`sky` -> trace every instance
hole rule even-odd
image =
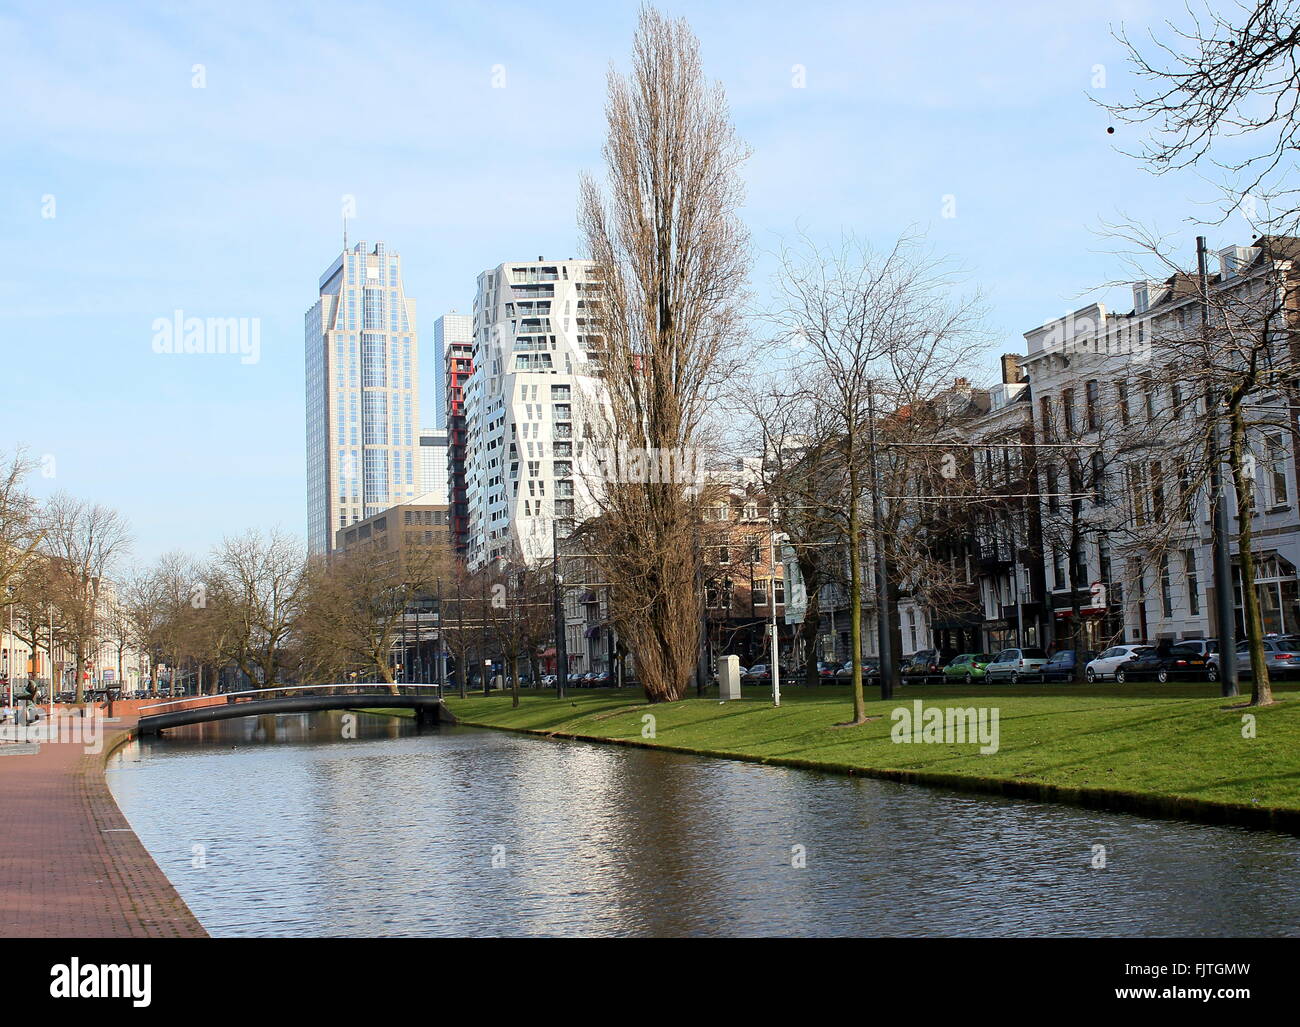
[[[342,248],[342,204],[352,197],[351,242],[381,240],[402,256],[407,295],[417,301],[423,410],[432,419],[432,324],[445,311],[471,312],[477,273],[508,260],[581,256],[575,218],[579,174],[601,172],[606,72],[627,65],[638,4],[395,3],[4,3],[0,20],[0,453],[22,444],[43,463],[31,486],[40,496],[58,489],[117,508],[131,521],[138,563],[176,549],[202,555],[222,538],[256,526],[305,533],[303,316],[316,300],[318,278]],[[756,247],[752,287],[760,307],[777,248],[800,232],[830,242],[847,232],[880,246],[911,230],[960,266],[989,303],[989,381],[999,352],[1024,352],[1023,332],[1097,297],[1127,311],[1132,297],[1095,291],[1124,274],[1103,223],[1133,216],[1192,245],[1194,220],[1213,218],[1214,184],[1192,172],[1155,178],[1118,150],[1139,138],[1088,98],[1120,99],[1134,84],[1112,32],[1123,25],[1136,37],[1167,19],[1186,21],[1182,2],[1057,4],[711,2],[665,2],[659,9],[691,21],[708,74],[724,85],[739,136],[750,146],[743,217]],[[260,319],[260,357],[155,353],[153,324],[180,309],[186,316]],[[1250,242],[1249,225],[1238,217],[1209,230],[1211,248]]]

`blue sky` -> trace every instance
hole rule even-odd
[[[434,318],[451,309],[469,312],[477,273],[506,259],[579,256],[575,213],[578,173],[599,170],[608,63],[626,64],[637,4],[380,3],[125,5],[7,2],[0,10],[0,326],[0,450],[21,443],[53,459],[54,476],[34,483],[118,506],[132,521],[140,561],[175,548],[202,553],[223,536],[257,526],[304,531],[303,314],[315,299],[317,278],[341,248],[340,197],[356,197],[351,239],[382,240],[403,256],[407,294],[417,298],[421,341],[431,343]],[[759,252],[753,284],[761,302],[775,247],[800,229],[828,239],[847,229],[882,245],[912,226],[961,264],[988,296],[995,353],[1023,349],[1022,332],[1075,306],[1090,287],[1123,274],[1098,226],[1124,212],[1191,239],[1185,223],[1217,195],[1210,184],[1191,174],[1155,179],[1116,151],[1132,130],[1106,135],[1107,115],[1087,100],[1096,64],[1105,66],[1105,98],[1132,87],[1110,29],[1124,22],[1134,34],[1182,13],[1181,3],[1008,4],[755,2],[664,3],[692,21],[709,73],[725,84],[739,134],[752,146],[745,217]],[[151,324],[179,308],[191,316],[261,318],[261,361],[247,366],[231,356],[155,354]],[[1250,241],[1240,218],[1209,231],[1211,246]],[[957,217],[941,217],[944,196],[955,196]],[[806,87],[793,88],[794,65],[805,68]],[[492,88],[495,65],[505,68],[505,88]],[[203,65],[205,87],[193,88],[193,65]],[[421,386],[433,391],[430,359]]]

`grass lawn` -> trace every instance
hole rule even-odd
[[[524,692],[519,709],[512,709],[509,693],[448,700],[447,705],[463,723],[601,739],[620,739],[665,747],[847,770],[851,768],[942,782],[948,775],[992,785],[1000,781],[1033,782],[1059,792],[1052,798],[1079,799],[1071,792],[1096,789],[1300,811],[1300,684],[1276,682],[1273,708],[1226,710],[1249,696],[1226,700],[1217,695],[1217,684],[907,686],[892,701],[868,701],[867,716],[880,718],[854,728],[835,727],[851,715],[849,686],[793,686],[783,691],[781,708],[772,708],[768,689],[746,687],[743,699],[723,704],[713,697],[650,706],[632,689],[579,690],[560,702],[553,691]],[[903,744],[891,740],[892,712],[919,699],[927,706],[997,708],[1001,746],[995,754],[981,755],[979,742]],[[1255,715],[1255,738],[1242,737],[1245,713]],[[643,715],[654,715],[655,738],[643,739]]]

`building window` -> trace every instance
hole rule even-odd
[[[1172,595],[1169,566],[1169,561],[1167,555],[1162,555],[1160,559],[1160,581],[1162,612],[1163,618],[1171,618],[1173,614]]]
[[[1093,500],[1096,505],[1104,505],[1106,501],[1106,476],[1105,459],[1101,451],[1094,451],[1091,457],[1091,471]]]
[[[1129,391],[1127,383],[1118,383],[1116,388],[1117,394],[1117,404],[1119,411],[1121,423],[1127,426],[1130,422]]]
[[[1189,609],[1192,616],[1200,615],[1199,579],[1197,570],[1196,555],[1194,550],[1189,549],[1184,552],[1184,569],[1188,595]]]
[[[1100,391],[1098,381],[1091,380],[1086,383],[1086,407],[1088,427],[1091,430],[1098,430],[1101,425],[1101,419],[1099,407],[1100,403]]]
[[[1266,441],[1269,464],[1273,506],[1285,506],[1289,500],[1287,473],[1286,449],[1283,435],[1272,435]]]
[[[1151,464],[1151,493],[1152,515],[1155,522],[1159,523],[1164,520],[1165,512],[1165,506],[1164,502],[1165,492],[1161,462],[1156,461]]]

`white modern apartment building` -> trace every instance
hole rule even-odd
[[[602,400],[604,385],[600,375],[600,340],[589,323],[591,301],[598,298],[601,287],[590,260],[539,260],[504,263],[479,275],[474,311],[473,370],[464,388],[465,434],[466,557],[471,569],[495,559],[517,559],[533,565],[552,556],[552,523],[590,516],[594,508],[591,484],[578,470],[591,435],[588,417]]]
[[[418,359],[415,302],[405,295],[399,255],[388,250],[384,243],[358,243],[338,256],[319,280],[319,298],[305,316],[307,494],[309,548],[314,554],[331,552],[337,530],[395,505],[415,500],[421,490],[416,427],[418,412]]]

